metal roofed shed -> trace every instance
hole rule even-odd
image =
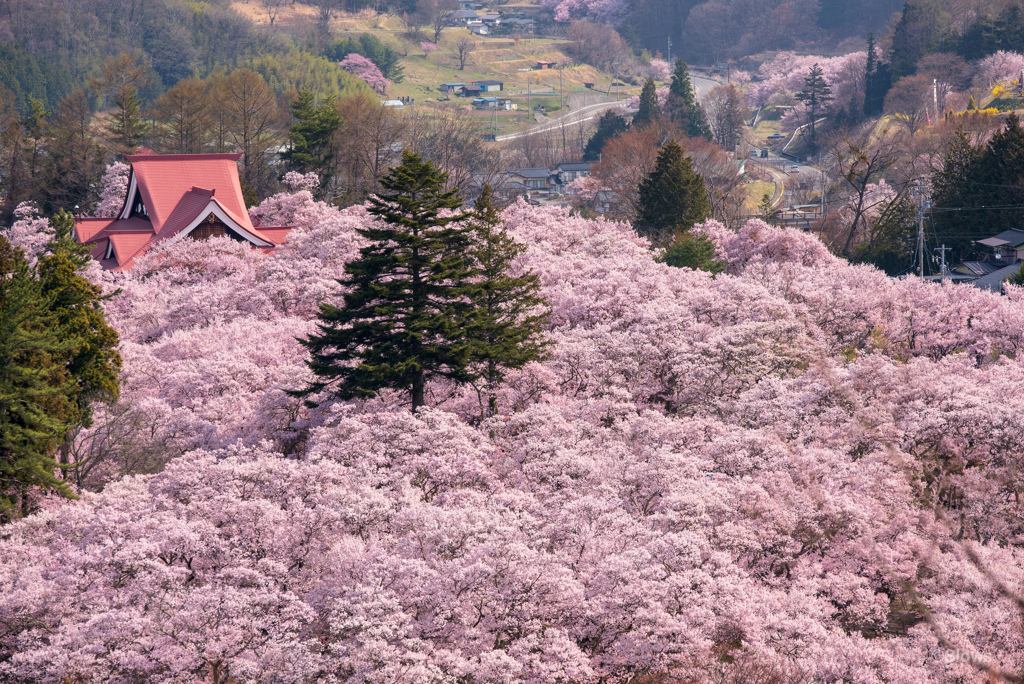
[[[1002,291],[1002,284],[1003,280],[1017,272],[1021,267],[1021,263],[1015,263],[969,282],[970,284],[978,288],[998,293]]]
[[[1016,248],[1024,244],[1024,231],[1013,229],[1009,229],[993,237],[976,241],[980,244],[991,247],[1008,246]]]

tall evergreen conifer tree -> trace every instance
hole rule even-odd
[[[632,126],[641,127],[658,121],[660,117],[660,111],[658,105],[655,84],[653,78],[648,77],[645,82],[641,91],[637,114],[633,117]]]
[[[60,331],[60,337],[71,344],[66,361],[66,367],[74,382],[68,394],[75,408],[74,423],[88,426],[91,421],[91,403],[96,400],[111,401],[119,397],[118,378],[121,366],[121,358],[118,351],[118,333],[107,323],[101,303],[103,299],[102,290],[80,274],[91,260],[85,247],[78,244],[74,237],[74,215],[62,210],[51,219],[54,235],[47,247],[47,253],[40,257],[37,270],[41,288]]]
[[[599,118],[597,129],[586,145],[583,154],[584,161],[596,161],[600,159],[601,152],[605,144],[617,135],[627,130],[627,125],[624,118],[612,111],[608,111]]]
[[[639,187],[640,208],[636,223],[639,232],[650,237],[654,243],[662,243],[677,230],[684,232],[697,223],[705,220],[712,215],[703,178],[693,169],[691,160],[675,141],[670,141],[660,150],[655,168],[642,182]]]
[[[360,257],[345,266],[346,276],[339,281],[345,288],[342,307],[322,304],[317,333],[301,341],[310,351],[309,365],[317,379],[295,395],[306,396],[326,390],[343,399],[374,396],[384,387],[408,391],[413,411],[425,404],[426,381],[434,376],[465,382],[472,378],[467,368],[473,350],[468,330],[473,314],[471,281],[480,274],[469,258],[472,228],[463,221],[469,214],[457,211],[461,204],[454,191],[443,191],[446,175],[413,153],[405,151],[402,162],[382,179],[382,193],[370,199],[370,213],[382,221],[358,231],[371,243],[360,250]]]
[[[816,143],[816,121],[820,113],[822,113],[827,103],[833,99],[830,87],[823,76],[823,72],[818,63],[814,63],[805,79],[805,87],[794,96],[806,105],[810,130],[810,136],[812,145]]]
[[[688,137],[699,137],[712,141],[712,132],[704,111],[696,101],[687,68],[685,62],[681,59],[677,61],[670,85],[668,107],[671,119],[681,123]]]
[[[303,173],[315,172],[321,178],[317,196],[322,199],[328,191],[330,180],[333,176],[333,161],[334,157],[333,136],[341,124],[341,117],[336,108],[332,97],[317,106],[312,90],[304,89],[299,92],[297,99],[289,106],[294,122],[288,131],[290,147],[283,155],[289,169]]]
[[[1024,131],[1016,114],[1011,113],[1007,118],[1004,129],[994,134],[987,144],[979,148],[973,147],[962,129],[958,130],[948,143],[942,168],[932,176],[934,207],[938,209],[977,208],[967,211],[935,211],[932,217],[937,237],[954,249],[952,258],[962,260],[971,256],[975,248],[972,242],[1001,231],[998,227],[1019,213],[1018,206],[1024,203],[1024,193],[1021,189],[1024,178]]]
[[[481,404],[484,417],[493,415],[497,408],[497,387],[503,381],[506,369],[521,368],[529,362],[540,359],[544,348],[543,330],[548,314],[546,302],[539,296],[539,278],[533,274],[513,276],[509,273],[514,261],[525,251],[525,245],[517,242],[509,235],[493,202],[490,185],[485,185],[475,205],[471,221],[474,228],[474,243],[472,255],[480,271],[480,280],[475,283],[472,298],[476,310],[472,325],[468,332],[472,340],[471,360],[476,376],[481,382]]]
[[[31,492],[38,490],[55,491],[67,497],[75,496],[69,484],[56,476],[57,464],[53,456],[58,445],[72,426],[74,412],[68,399],[74,383],[65,366],[65,359],[75,344],[63,338],[39,281],[34,278],[24,254],[0,235],[0,522],[28,513]]]

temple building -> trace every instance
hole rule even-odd
[[[215,236],[227,236],[267,251],[282,243],[291,229],[291,226],[254,226],[248,214],[243,198],[236,163],[241,154],[160,155],[147,152],[125,157],[131,165],[128,188],[124,204],[118,216],[101,218],[84,217],[76,219],[76,237],[80,243],[91,246],[91,254],[107,270],[129,270],[140,256],[158,244],[174,243],[184,239],[203,240]]]

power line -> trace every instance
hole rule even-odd
[[[1024,204],[1015,204],[1013,205],[996,205],[972,207],[933,207],[931,211],[957,212],[962,211],[987,210],[1017,209],[1024,208]]]

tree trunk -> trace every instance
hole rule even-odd
[[[414,375],[411,389],[412,409],[413,412],[425,404],[424,393],[425,385],[423,369],[419,369]]]

